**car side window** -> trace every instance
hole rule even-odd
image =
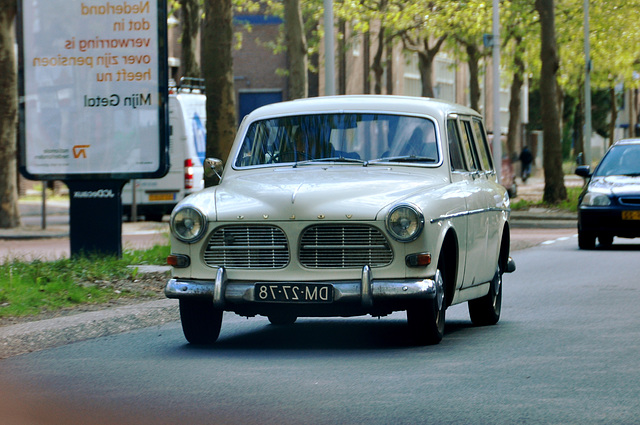
[[[481,121],[477,119],[473,119],[472,124],[472,128],[475,139],[478,149],[479,157],[481,162],[482,168],[486,171],[493,171],[493,166],[491,156],[484,130]]]
[[[462,145],[465,158],[468,165],[468,171],[478,171],[480,168],[477,151],[474,143],[471,128],[470,122],[466,120],[462,120],[463,130],[461,134]]]
[[[447,119],[447,130],[448,136],[449,150],[451,165],[451,169],[454,171],[462,171],[466,170],[462,154],[462,150],[460,137],[456,120],[454,119]]]

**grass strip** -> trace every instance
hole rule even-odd
[[[169,243],[165,245],[157,245],[147,250],[125,250],[121,258],[93,255],[78,257],[72,259],[64,258],[52,261],[33,260],[28,262],[17,260],[4,261],[0,266],[0,317],[23,317],[85,304],[97,304],[106,303],[120,298],[152,296],[150,290],[142,285],[129,284],[137,281],[140,276],[138,270],[134,265],[166,265],[166,258],[170,251]]]

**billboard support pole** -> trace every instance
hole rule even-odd
[[[70,249],[71,257],[90,255],[101,255],[114,256],[120,258],[122,254],[122,208],[121,191],[127,180],[66,180],[65,184],[69,187],[70,205]]]

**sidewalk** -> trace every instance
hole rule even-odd
[[[541,208],[532,208],[526,211],[511,211],[511,227],[516,228],[577,228],[577,214],[553,209]],[[518,178],[517,195],[511,202],[516,202],[521,199],[530,200],[540,200],[543,198],[545,182],[541,170],[537,170],[537,172],[524,183]],[[569,174],[564,177],[565,187],[581,187],[585,184],[583,178],[573,174]]]
[[[19,209],[21,217],[21,224],[18,228],[10,229],[0,229],[0,244],[2,240],[19,240],[53,238],[64,238],[69,237],[69,203],[68,199],[58,200],[47,200],[45,207],[46,214],[44,223],[42,219],[43,206],[41,200],[19,200]],[[168,223],[149,222],[140,221],[136,222],[123,222],[123,235],[130,234],[140,234],[146,232],[153,232],[168,231]]]
[[[47,200],[46,205],[46,212],[45,229],[42,228],[42,200],[20,200],[19,205],[22,221],[21,227],[14,229],[0,229],[0,240],[48,238],[69,237],[69,200]],[[527,211],[511,211],[512,227],[528,228],[533,227],[562,228],[576,227],[576,215],[551,209],[539,208],[533,208]],[[516,203],[519,199],[533,200],[542,199],[544,188],[544,178],[540,169],[538,172],[524,183],[518,178],[517,196],[511,200]],[[150,222],[123,222],[123,234],[145,231],[150,231],[166,224],[161,224]],[[565,176],[565,187],[582,187],[583,179],[575,175],[571,174]]]

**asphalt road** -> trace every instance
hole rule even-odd
[[[518,271],[506,276],[502,319],[498,325],[484,328],[471,326],[465,304],[448,309],[445,338],[437,347],[414,347],[407,344],[404,313],[383,318],[303,319],[291,327],[274,327],[262,318],[248,320],[227,314],[219,342],[211,348],[195,348],[186,344],[177,322],[14,357],[0,362],[0,381],[6,393],[0,396],[2,424],[231,424],[463,424],[636,424],[640,413],[640,328],[638,274],[640,244],[615,244],[612,250],[578,251],[575,237],[554,239],[542,245],[514,252]]]

